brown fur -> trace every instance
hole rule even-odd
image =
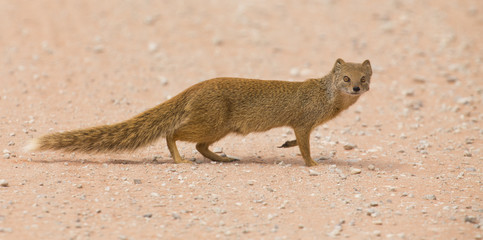
[[[307,166],[317,165],[310,155],[309,137],[312,130],[317,126],[335,117],[342,111],[354,104],[362,93],[368,90],[372,71],[368,60],[361,64],[345,63],[342,59],[338,59],[330,73],[322,78],[307,80],[303,82],[271,81],[235,78],[218,78],[205,81],[191,87],[169,100],[124,122],[84,129],[46,135],[34,140],[34,145],[30,148],[40,150],[56,150],[90,152],[133,150],[146,145],[161,137],[165,137],[170,152],[176,163],[189,162],[181,158],[176,145],[177,140],[195,142],[197,150],[204,156],[215,161],[233,161],[234,159],[220,156],[210,151],[208,147],[228,134],[233,133],[245,135],[252,132],[261,132],[277,127],[288,126],[294,129],[296,140],[290,141],[280,147],[290,147],[298,145]],[[344,76],[350,78],[349,82],[344,81]],[[360,81],[363,76],[366,82]],[[356,88],[361,89],[355,93]]]

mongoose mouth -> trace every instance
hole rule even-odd
[[[367,91],[363,89],[360,89],[358,86],[357,88],[343,89],[339,90],[344,94],[345,94],[353,96],[359,96],[363,94],[363,93]]]
[[[349,95],[356,96],[362,95],[360,94],[364,93],[362,91],[354,92],[350,91],[352,92],[345,91],[343,92]]]

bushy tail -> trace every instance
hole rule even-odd
[[[168,101],[156,107],[150,109],[127,121],[111,125],[98,126],[91,128],[51,134],[45,135],[39,138],[33,139],[26,149],[30,151],[35,150],[62,150],[68,152],[97,152],[133,150],[146,145],[161,137],[173,132],[182,121],[182,116],[179,116],[179,112],[174,109]]]

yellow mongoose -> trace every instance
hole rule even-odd
[[[168,148],[175,162],[179,163],[190,162],[181,158],[176,145],[177,140],[196,143],[196,149],[204,156],[214,161],[228,162],[236,159],[218,155],[207,149],[210,145],[231,133],[241,134],[245,135],[252,132],[261,132],[277,127],[288,126],[293,128],[297,140],[287,142],[280,147],[290,147],[298,145],[306,166],[313,166],[318,164],[311,158],[309,140],[311,131],[317,126],[333,118],[356,102],[362,93],[368,91],[372,72],[369,60],[365,60],[362,64],[345,62],[341,59],[337,59],[331,72],[322,78],[310,79],[303,82],[274,81],[234,78],[216,78],[198,83],[163,103],[121,123],[46,135],[33,140],[27,148],[31,150],[57,150],[87,152],[133,150],[146,145],[161,137],[166,138]]]

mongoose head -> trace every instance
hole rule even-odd
[[[338,89],[342,91],[342,93],[350,95],[358,96],[365,92],[369,90],[370,81],[372,73],[372,69],[369,60],[365,60],[362,64],[354,63],[347,63],[343,60],[339,58],[336,61],[332,71],[334,75],[334,80]]]

